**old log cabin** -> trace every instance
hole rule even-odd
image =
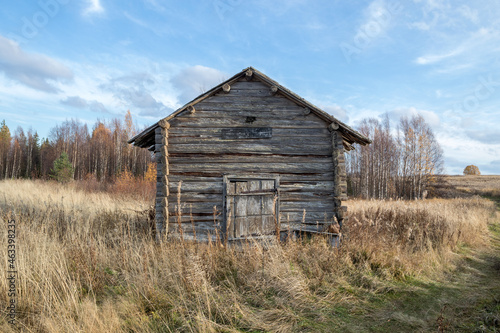
[[[279,84],[254,68],[249,67],[201,95],[129,140],[134,145],[154,151],[157,167],[157,186],[155,216],[157,231],[174,235],[181,227],[185,236],[195,231],[199,239],[203,235],[216,235],[215,231],[231,240],[275,234],[277,230],[300,230],[310,232],[323,232],[331,225],[344,220],[346,209],[340,202],[346,198],[346,180],[344,160],[344,151],[353,149],[353,144],[369,145],[370,140],[335,118]],[[280,221],[280,229],[276,228],[276,220]]]

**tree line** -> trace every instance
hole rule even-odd
[[[54,162],[65,152],[71,165],[71,179],[82,180],[92,177],[100,182],[112,182],[125,173],[131,177],[143,177],[149,169],[153,174],[153,159],[150,151],[127,144],[127,140],[139,133],[129,110],[123,120],[116,118],[108,122],[97,120],[90,131],[85,123],[72,119],[52,128],[48,137],[41,140],[36,131],[30,129],[25,133],[21,127],[17,128],[12,136],[4,120],[0,126],[0,179],[13,178],[31,178],[50,179],[54,172]],[[413,199],[424,197],[429,186],[443,170],[443,153],[430,127],[420,115],[411,117],[402,117],[395,128],[391,127],[388,115],[381,121],[374,119],[364,119],[356,130],[374,141],[368,146],[359,146],[353,151],[346,153],[346,166],[349,196],[380,199],[395,198]]]
[[[48,138],[41,138],[31,127],[26,133],[22,127],[17,127],[13,135],[4,120],[0,126],[0,179],[13,178],[31,178],[50,179],[53,172],[54,163],[63,153],[67,154],[72,167],[72,178],[78,180],[93,177],[100,181],[112,181],[123,172],[128,172],[135,176],[142,176],[147,170],[149,164],[153,162],[151,153],[145,149],[134,147],[126,142],[139,131],[133,122],[131,112],[127,111],[124,120],[116,118],[108,122],[97,120],[90,131],[87,125],[78,120],[67,120],[51,129]]]
[[[391,127],[388,115],[381,121],[374,119],[364,119],[357,129],[360,133],[372,139],[372,144],[365,146],[359,146],[353,151],[346,154],[346,166],[348,186],[348,191],[351,196],[357,197],[383,199],[391,198],[414,199],[424,198],[428,192],[429,186],[436,181],[436,176],[443,172],[443,152],[431,129],[422,116],[402,117],[395,128]]]

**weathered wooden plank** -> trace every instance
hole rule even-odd
[[[169,181],[172,182],[177,182],[182,180],[184,185],[184,183],[195,182],[200,182],[213,183],[222,182],[222,177],[216,176],[210,176],[206,177],[202,176],[192,176],[180,175],[172,174],[168,176]]]
[[[280,199],[283,201],[302,201],[306,202],[320,200],[333,200],[334,196],[333,191],[315,192],[310,192],[292,193],[284,191],[280,191]]]
[[[260,163],[232,163],[228,164],[212,163],[179,164],[173,163],[169,167],[171,173],[178,173],[185,172],[183,173],[198,172],[211,172],[234,173],[234,174],[251,172],[272,173],[299,173],[297,174],[306,173],[325,173],[331,171],[332,167],[330,163],[271,163],[264,165]]]
[[[289,102],[282,103],[276,100],[273,102],[269,100],[265,101],[261,99],[257,100],[250,102],[229,103],[209,101],[199,103],[197,107],[199,111],[226,111],[230,112],[245,111],[250,112],[254,111],[259,113],[263,113],[271,111],[304,111],[304,107],[293,104],[287,103]],[[325,128],[327,128],[328,123],[325,123]],[[182,114],[181,116],[187,116],[187,114]],[[316,117],[315,114],[311,116]]]
[[[170,153],[205,153],[214,154],[237,153],[276,154],[307,155],[330,155],[332,150],[331,145],[324,144],[320,143],[315,145],[305,146],[299,143],[290,143],[286,145],[279,145],[267,144],[259,142],[248,143],[235,141],[226,142],[214,141],[210,143],[205,142],[197,144],[191,143],[171,145]],[[266,140],[273,140],[271,139],[263,139]]]
[[[183,181],[181,185],[181,195],[185,192],[195,192],[208,194],[211,193],[216,193],[222,195],[223,189],[223,185],[222,181],[216,182],[212,181],[212,182],[203,181],[195,182],[197,181],[185,182]],[[170,193],[175,194],[178,192],[178,187],[179,181],[171,181],[169,185],[169,189]]]
[[[248,226],[246,223],[241,223],[246,221],[248,200],[249,198],[245,196],[238,196],[238,194],[244,192],[248,191],[248,182],[235,182],[235,192],[236,196],[234,198],[234,219],[233,223],[234,227],[234,237],[241,237],[242,235],[246,235]]]
[[[262,82],[258,81],[249,81],[251,82],[245,81],[239,81],[241,80],[234,82],[232,85],[232,89],[250,89],[248,90],[257,89],[265,89],[265,88],[269,89],[268,85]]]
[[[292,106],[296,106],[297,104],[285,97],[280,95],[270,96],[264,98],[261,96],[253,96],[249,94],[242,94],[238,95],[229,93],[231,94],[217,94],[210,97],[197,104],[202,105],[210,103],[222,103],[236,105],[247,104],[268,105],[272,104]],[[270,91],[268,87],[268,92]]]
[[[169,160],[171,164],[186,164],[203,163],[207,161],[214,163],[261,163],[265,164],[270,163],[317,163],[332,164],[332,160],[330,156],[314,155],[309,156],[307,155],[275,155],[277,154],[270,155],[248,154],[226,154],[222,155],[218,154],[178,154],[176,153],[169,156]]]
[[[218,213],[222,213],[222,197],[221,200],[217,202],[199,202],[193,203],[185,202],[181,202],[181,211],[182,215],[189,215],[190,212],[195,214],[202,213],[208,214],[213,212],[213,207],[216,207]],[[178,203],[176,202],[169,201],[169,216],[176,216],[177,212],[176,208]]]
[[[232,96],[248,96],[264,98],[272,96],[271,91],[272,90],[268,87],[250,88],[237,88],[231,87],[230,91],[228,93]],[[221,94],[222,93],[218,93],[213,96],[220,96]]]
[[[311,191],[320,192],[333,192],[334,182],[332,181],[327,181],[305,182],[284,182],[282,181],[280,185],[280,190],[282,193],[291,192],[313,192]]]
[[[170,129],[170,139],[178,137],[205,138],[215,137],[216,138],[221,138],[221,131],[225,128],[219,127],[203,128],[195,127],[197,128],[179,127],[180,128],[175,127]],[[316,137],[321,137],[330,142],[330,133],[327,129],[322,127],[314,128],[299,128],[300,124],[295,128],[273,128],[273,136],[276,137],[280,136],[295,137],[299,136]]]
[[[295,136],[283,137],[285,136],[274,137],[271,131],[260,131],[259,134],[255,131],[250,131],[247,133],[243,133],[244,131],[231,130],[232,134],[226,134],[222,137],[191,137],[187,136],[181,137],[176,137],[171,139],[171,145],[169,148],[169,156],[176,151],[174,145],[181,144],[211,144],[213,145],[235,143],[249,145],[253,143],[261,145],[284,146],[288,146],[292,144],[296,147],[300,144],[305,152],[309,146],[316,145],[328,146],[329,145],[327,140],[320,137]],[[240,135],[240,137],[236,139],[235,135]],[[243,135],[249,135],[245,139]],[[256,136],[261,135],[261,138]]]
[[[333,181],[333,172],[332,171],[325,173],[313,173],[309,174],[301,173],[298,174],[294,173],[275,173],[276,176],[280,176],[282,180],[287,182],[294,181]],[[223,173],[219,171],[220,172],[178,172],[169,174],[169,179],[183,179],[194,181],[201,178],[208,179],[222,179]],[[251,176],[255,175],[258,178],[263,172],[247,172],[246,175]]]
[[[227,128],[221,130],[221,139],[226,140],[252,139],[263,139],[272,138],[272,128],[268,127],[237,127],[233,128]]]
[[[197,209],[193,209],[191,215],[189,208],[182,210],[181,223],[189,224],[190,223],[211,222],[213,227],[214,218],[212,212],[197,212]],[[334,221],[333,217],[333,213],[327,211],[313,212],[306,212],[306,217],[305,219],[306,223],[331,223]],[[280,214],[280,220],[282,224],[288,222],[302,222],[303,216],[303,211],[282,211]],[[170,220],[175,224],[178,220],[175,212],[170,212]],[[274,221],[271,215],[268,222],[274,226]],[[221,215],[216,217],[216,221],[221,221]],[[233,227],[234,218],[231,223]]]
[[[181,189],[180,196],[181,200],[181,204],[190,203],[194,204],[200,202],[214,202],[221,201],[222,197],[220,193],[208,193],[192,192],[194,191],[188,192],[184,192],[183,193]],[[169,201],[177,203],[177,197],[179,193],[172,193],[169,197]]]
[[[204,118],[231,117],[245,117],[245,121],[247,121],[246,117],[251,116],[261,119],[277,120],[284,119],[294,119],[298,121],[315,117],[314,115],[306,117],[304,114],[304,109],[278,108],[269,107],[265,108],[246,109],[230,109],[228,108],[221,110],[216,109],[212,107],[207,107],[204,109],[200,109],[200,111],[193,115],[182,115],[185,119]]]
[[[199,127],[203,128],[212,127],[235,127],[248,125],[246,116],[226,116],[222,117],[209,117],[205,118],[199,117],[177,117],[171,120],[172,126],[181,127]],[[252,122],[252,126],[259,127],[286,128],[324,128],[325,124],[319,118],[305,117],[299,121],[292,119],[270,119],[262,117],[256,117],[255,121]]]
[[[203,237],[204,236],[209,232],[210,234],[215,235],[215,230],[214,223],[211,221],[200,221],[194,224],[194,226],[195,232],[196,230],[197,237],[199,236]],[[189,221],[182,223],[182,227],[183,233],[188,234],[193,234],[193,226]],[[178,233],[178,227],[177,223],[173,223],[170,227],[169,231],[176,234]]]
[[[329,200],[305,201],[290,201],[280,200],[280,212],[295,211],[301,211],[306,210],[306,213],[310,211],[311,212],[326,212],[330,211],[332,212],[336,209],[334,202]]]
[[[334,214],[330,211],[309,212],[306,211],[305,220],[307,221],[311,221],[332,222]],[[293,211],[285,212],[281,211],[280,214],[280,219],[281,223],[286,223],[287,221],[294,222],[298,221],[302,221],[303,217],[303,211]]]
[[[230,139],[227,135],[225,139],[221,138],[188,138],[189,140],[179,137],[170,139],[172,145],[169,149],[169,153],[174,153],[174,144],[183,144],[187,143],[196,144],[196,143],[203,144],[210,144],[214,145],[223,144],[229,145],[230,144],[242,144],[248,146],[253,144],[260,145],[271,145],[279,147],[284,146],[294,145],[294,147],[302,147],[302,150],[307,150],[312,145],[330,146],[330,152],[331,150],[331,144],[326,140],[318,140],[318,138],[302,137],[296,137],[292,136],[286,137],[278,137],[258,138]]]

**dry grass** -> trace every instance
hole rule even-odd
[[[456,175],[454,176],[443,176],[444,180],[458,190],[467,193],[490,196],[495,197],[500,197],[500,175],[481,175],[477,176],[473,175]]]
[[[148,232],[146,217],[135,212],[146,208],[148,204],[114,197],[103,193],[90,194],[57,184],[25,181],[2,181],[0,185],[0,204],[3,220],[13,217],[17,220],[18,310],[18,329],[34,332],[160,332],[315,331],[335,324],[337,317],[332,316],[334,307],[347,302],[357,302],[351,291],[384,293],[388,282],[441,269],[447,253],[461,243],[476,245],[484,244],[487,222],[494,209],[494,204],[480,198],[408,202],[352,201],[348,203],[352,219],[347,225],[347,237],[342,247],[332,248],[320,237],[279,245],[273,242],[264,245],[250,242],[240,247],[224,247],[219,244],[201,244],[173,242],[156,244]],[[0,258],[6,258],[6,230],[2,228],[0,234]],[[6,279],[0,279],[0,305],[8,301]],[[8,333],[10,329],[4,313],[0,318],[0,331]],[[6,276],[6,266],[1,265],[0,276]]]

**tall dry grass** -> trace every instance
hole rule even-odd
[[[26,181],[2,181],[0,185],[1,219],[15,218],[17,223],[18,315],[18,330],[37,332],[208,332],[252,330],[284,332],[297,331],[332,320],[331,310],[339,303],[352,301],[352,290],[384,293],[384,283],[410,275],[426,273],[427,258],[432,257],[439,266],[439,257],[462,242],[474,245],[483,243],[488,218],[495,209],[490,202],[482,199],[436,200],[424,202],[401,202],[353,201],[348,203],[352,220],[346,224],[346,238],[340,248],[331,248],[327,240],[320,237],[279,244],[273,242],[262,244],[250,241],[239,247],[224,247],[214,243],[202,244],[175,241],[155,243],[148,230],[146,217],[138,212],[146,208],[147,203],[122,199],[102,193],[90,194],[57,184]],[[0,230],[0,258],[7,258],[6,228]],[[7,304],[7,281],[0,278],[0,304]],[[0,317],[0,331],[9,332],[13,330],[3,313]],[[6,265],[0,265],[0,276],[6,276]]]

